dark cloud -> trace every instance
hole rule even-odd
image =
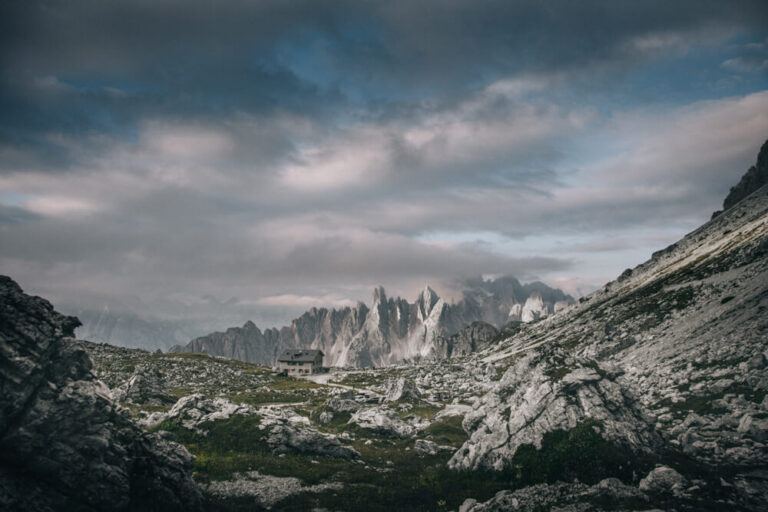
[[[627,67],[658,52],[666,52],[734,30],[762,30],[768,23],[768,13],[763,2],[651,2],[434,2],[258,2],[156,1],[78,2],[26,1],[3,3],[0,46],[3,68],[0,90],[5,101],[0,106],[8,125],[26,125],[30,131],[45,129],[124,131],[149,112],[164,116],[214,115],[235,111],[259,112],[275,107],[333,117],[338,106],[351,103],[432,98],[478,87],[513,73],[592,69],[592,63]],[[55,93],[33,85],[43,80],[58,80],[68,90]]]
[[[764,2],[479,2],[153,1],[13,1],[0,4],[0,258],[2,269],[52,297],[92,304],[110,299],[137,311],[176,317],[191,312],[178,304],[194,304],[194,315],[237,307],[240,314],[328,301],[336,305],[367,297],[369,287],[382,283],[399,293],[425,281],[451,281],[468,275],[503,274],[580,284],[579,271],[598,281],[631,264],[620,259],[633,244],[605,244],[616,233],[658,230],[642,248],[676,236],[705,219],[752,160],[768,128],[768,82],[762,71],[768,13]],[[590,270],[583,257],[607,253],[617,260]]]

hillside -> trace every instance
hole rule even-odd
[[[459,352],[454,358],[363,370],[337,370],[315,382],[275,376],[268,368],[196,354],[160,354],[85,343],[99,374],[138,421],[150,429],[171,432],[196,456],[194,475],[211,509],[356,510],[361,499],[369,510],[547,510],[557,506],[561,510],[763,510],[768,501],[766,437],[768,432],[768,338],[768,187],[763,187],[723,214],[559,314],[533,324],[520,324],[500,333],[485,332],[477,344],[478,324],[457,338],[475,344],[475,351]]]

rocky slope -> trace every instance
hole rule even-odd
[[[183,446],[156,435],[146,434],[130,420],[129,412],[112,401],[108,388],[93,375],[91,361],[84,350],[66,341],[79,323],[77,318],[59,315],[45,299],[25,295],[12,279],[0,275],[0,509],[9,510],[200,510],[202,496],[190,476],[192,457]]]
[[[537,282],[523,285],[513,278],[505,277],[490,281],[480,279],[467,281],[463,298],[458,304],[448,304],[427,285],[413,304],[401,298],[388,298],[383,286],[374,290],[371,307],[361,304],[354,308],[335,309],[313,308],[286,327],[261,331],[251,321],[241,327],[196,338],[186,345],[173,347],[172,352],[197,352],[271,365],[275,363],[277,355],[285,348],[309,348],[323,350],[327,366],[371,367],[388,365],[400,361],[450,357],[454,354],[463,354],[472,343],[463,343],[458,351],[453,351],[453,344],[443,341],[474,322],[482,321],[498,328],[511,321],[531,322],[544,318],[572,301],[565,293]]]
[[[471,437],[449,462],[454,469],[487,467],[506,471],[519,463],[521,446],[542,447],[542,439],[552,432],[567,432],[586,424],[595,425],[604,441],[627,448],[627,460],[649,451],[662,459],[687,460],[685,468],[699,474],[709,472],[711,479],[677,485],[678,498],[696,501],[695,495],[716,497],[717,505],[688,505],[703,508],[732,506],[745,510],[761,510],[768,502],[768,314],[768,186],[763,186],[678,242],[654,254],[650,261],[630,270],[562,313],[522,328],[515,335],[479,354],[480,360],[507,368],[499,383],[475,403],[462,424]],[[488,503],[484,505],[467,505],[466,510],[505,510],[508,505]],[[664,492],[674,495],[670,485]]]

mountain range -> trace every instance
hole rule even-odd
[[[377,367],[399,362],[448,357],[455,351],[449,338],[475,322],[483,322],[498,329],[511,322],[529,323],[546,317],[568,306],[574,300],[560,290],[551,288],[540,282],[521,284],[515,277],[506,276],[491,280],[477,278],[466,281],[462,299],[456,304],[449,304],[427,285],[413,303],[399,297],[390,299],[381,285],[374,290],[371,307],[359,302],[357,306],[338,309],[313,308],[291,322],[290,326],[260,330],[253,322],[193,339],[187,345],[171,347],[171,353],[194,352],[237,359],[248,362],[270,365],[275,363],[277,355],[285,348],[321,349],[325,354],[324,365],[330,366]]]

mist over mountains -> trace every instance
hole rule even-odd
[[[374,290],[370,307],[363,303],[339,309],[312,308],[285,327],[261,330],[250,320],[244,325],[197,338],[186,345],[173,347],[172,352],[199,352],[269,365],[273,364],[279,352],[286,348],[309,348],[322,350],[325,354],[325,364],[329,366],[352,366],[361,367],[382,366],[400,361],[448,357],[454,348],[445,340],[475,322],[484,322],[498,329],[510,322],[530,322],[543,318],[568,305],[574,298],[541,282],[522,284],[514,277],[506,276],[490,280],[479,278],[466,280],[462,300],[450,305],[427,285],[412,304],[400,297],[390,298],[382,286]]]

